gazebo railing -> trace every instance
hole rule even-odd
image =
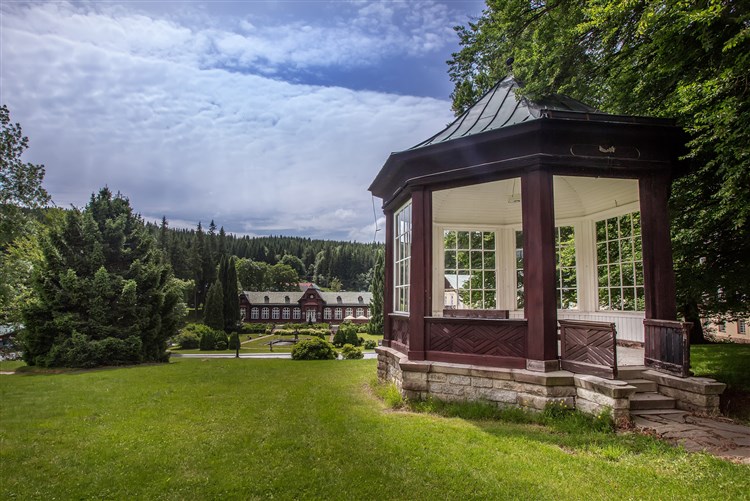
[[[614,323],[576,320],[562,320],[558,321],[560,328],[560,352],[561,368],[575,373],[589,374],[610,379],[616,379],[618,374],[617,365],[616,330]]]
[[[390,346],[395,349],[405,354],[408,353],[409,343],[409,318],[408,314],[402,314],[392,313],[388,315],[391,323],[391,333]]]
[[[523,319],[497,319],[450,317],[425,317],[425,338],[426,359],[436,361],[516,368],[525,368],[527,355],[527,322]]]
[[[692,324],[683,322],[653,319],[647,319],[643,320],[644,328],[645,347],[644,362],[646,366],[682,377],[690,377],[690,353],[689,334]]]

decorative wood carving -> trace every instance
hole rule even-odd
[[[391,345],[395,348],[405,353],[409,345],[409,317],[405,315],[392,314],[389,316],[391,324],[391,341],[398,344]]]
[[[459,318],[445,318],[431,317],[427,319],[428,325],[428,334],[427,347],[428,351],[435,351],[489,356],[525,358],[527,353],[526,338],[526,320],[473,319]]]
[[[589,374],[612,379],[617,378],[616,332],[614,323],[571,320],[559,320],[561,339],[561,368],[572,372]]]
[[[645,351],[644,360],[646,366],[682,377],[688,377],[690,373],[690,353],[689,334],[692,324],[676,321],[649,319],[644,319]]]

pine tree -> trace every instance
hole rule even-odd
[[[384,260],[384,252],[380,249],[377,253],[370,290],[372,294],[370,306],[370,334],[383,334],[384,324],[384,314],[383,310],[384,300],[384,275],[385,271]]]
[[[209,327],[216,330],[224,330],[223,295],[222,285],[218,278],[211,286],[208,291],[204,313],[204,323]]]
[[[223,270],[222,274],[223,280],[223,299],[224,307],[223,311],[225,324],[224,329],[227,333],[236,331],[240,323],[239,295],[237,273],[234,256],[228,259],[223,259]]]

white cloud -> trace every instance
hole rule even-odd
[[[439,100],[319,86],[297,85],[257,75],[227,71],[216,66],[215,62],[250,64],[260,57],[272,68],[280,64],[337,64],[342,61],[354,63],[367,51],[389,51],[409,33],[393,28],[385,29],[383,46],[366,27],[351,32],[339,24],[330,33],[318,26],[280,25],[277,40],[248,20],[242,20],[242,34],[213,28],[195,28],[118,9],[89,11],[58,3],[3,6],[0,78],[0,100],[9,105],[13,119],[20,122],[31,139],[30,160],[47,164],[46,185],[59,206],[86,204],[90,193],[105,185],[123,192],[145,217],[160,219],[162,214],[180,224],[214,219],[228,230],[244,233],[292,233],[319,237],[373,239],[371,199],[367,187],[391,151],[404,149],[430,136],[450,120],[449,103]],[[365,4],[355,21],[370,20],[372,26],[386,26],[390,16],[404,15],[405,4]],[[445,13],[428,4],[418,15],[438,26]],[[424,35],[424,47],[434,42]]]

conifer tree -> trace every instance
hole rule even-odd
[[[384,275],[385,271],[384,260],[384,252],[380,249],[377,253],[370,290],[372,294],[370,306],[370,334],[383,334],[384,322],[384,313],[383,309],[384,303]]]
[[[213,329],[220,330],[224,329],[223,296],[222,284],[218,278],[211,286],[208,291],[206,301],[204,313],[204,324]]]
[[[239,290],[236,266],[234,256],[223,260],[223,270],[222,274],[223,280],[223,297],[224,309],[223,311],[225,324],[224,329],[227,333],[236,331],[241,320],[240,316],[239,301]]]

